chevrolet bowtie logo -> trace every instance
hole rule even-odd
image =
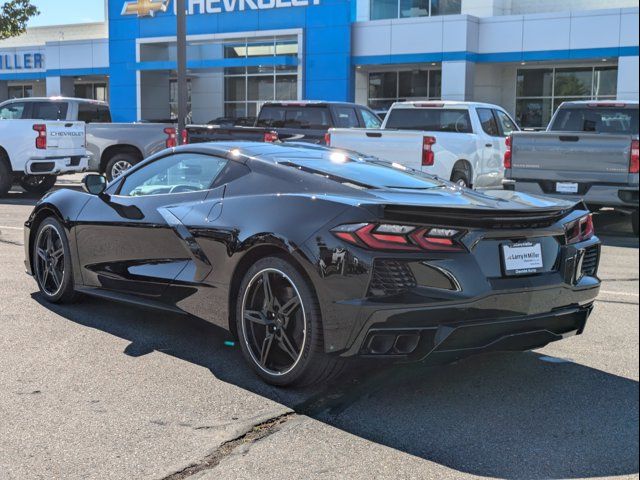
[[[151,16],[152,17],[159,12],[165,12],[167,11],[171,0],[136,0],[125,2],[122,15],[136,15],[139,17]]]

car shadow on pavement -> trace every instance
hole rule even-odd
[[[295,411],[365,439],[468,474],[506,478],[572,478],[638,474],[638,382],[574,363],[531,353],[485,355],[444,367],[411,366],[382,368],[370,363],[357,364],[333,384],[311,389],[278,389],[264,385],[247,367],[237,346],[226,347],[229,336],[226,332],[201,320],[183,316],[148,314],[143,310],[89,298],[76,305],[60,306],[47,304],[37,293],[32,297],[46,308],[77,324],[102,331],[130,342],[123,353],[134,358],[157,351],[208,369],[217,379],[280,403]]]
[[[638,236],[634,235],[631,226],[630,215],[609,209],[598,212],[594,216],[594,220],[595,230],[597,234],[606,246],[634,248],[639,248],[640,245]]]

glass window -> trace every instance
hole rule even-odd
[[[428,97],[428,71],[405,71],[403,72],[399,72],[399,97]]]
[[[357,114],[356,109],[352,107],[343,107],[339,106],[334,109],[336,118],[336,122],[335,126],[339,128],[355,128],[359,127],[359,120]]]
[[[33,97],[33,85],[12,85],[8,87],[8,99],[21,98],[28,98]]]
[[[370,7],[370,19],[374,20],[396,18],[398,18],[398,0],[371,0]]]
[[[409,130],[418,130],[440,132],[472,133],[471,123],[469,114],[467,110],[443,109],[417,108],[398,108],[390,111],[387,119],[386,128],[392,129]]]
[[[248,83],[247,100],[255,100],[262,101],[273,100],[274,96],[274,78],[272,74],[271,76],[251,76],[247,77]]]
[[[400,0],[400,18],[415,17],[421,17],[429,15],[429,0]]]
[[[593,97],[598,98],[604,96],[615,96],[617,93],[617,82],[618,72],[617,68],[613,67],[598,68],[594,70],[593,91]]]
[[[397,84],[397,72],[382,72],[378,73],[369,73],[369,98],[375,99],[396,98],[398,97]]]
[[[487,134],[491,136],[496,137],[500,136],[500,133],[497,122],[493,114],[493,110],[485,108],[478,108],[477,110],[478,116],[482,126],[483,131]]]
[[[285,127],[290,128],[325,130],[331,127],[331,122],[328,108],[324,107],[306,107],[302,108],[290,108],[286,109]]]
[[[67,102],[33,102],[32,109],[31,118],[45,120],[66,120],[67,116],[68,106]]]
[[[225,159],[207,155],[186,153],[172,155],[162,158],[131,173],[125,178],[119,194],[123,196],[141,196],[184,193],[208,190],[227,163]]]
[[[5,120],[22,119],[26,106],[26,104],[22,102],[15,102],[2,107],[0,110],[0,119]]]
[[[562,131],[581,132],[610,133],[632,135],[637,135],[639,128],[639,110],[628,108],[585,107],[576,108],[566,108],[561,110],[554,122],[554,130]]]
[[[554,96],[558,97],[567,96],[591,96],[593,69],[591,68],[582,68],[580,69],[556,69],[554,88]]]
[[[519,131],[518,127],[509,116],[504,112],[500,110],[494,110],[495,115],[498,121],[502,136],[508,136],[515,131]]]
[[[443,15],[460,14],[462,1],[460,0],[431,0],[431,15],[434,16],[439,15]]]
[[[519,70],[517,78],[517,96],[522,97],[533,97],[552,96],[553,81],[553,69],[528,69],[524,70]]]
[[[170,113],[172,121],[178,119],[178,85],[176,79],[170,79]],[[187,86],[187,95],[188,99],[187,106],[187,117],[191,116],[192,109],[192,105],[191,101],[192,97],[192,86],[191,79],[188,79]],[[166,120],[162,120],[163,123]]]
[[[365,128],[376,129],[381,127],[382,123],[379,117],[369,110],[361,109],[361,113],[365,124]]]
[[[297,92],[298,84],[298,80],[297,75],[276,75],[276,85],[275,100],[296,100],[298,97]]]
[[[524,128],[539,128],[546,127],[551,117],[552,111],[552,102],[551,97],[547,99],[529,99],[517,100],[516,105],[516,115],[518,124]]]
[[[106,106],[89,103],[80,103],[78,107],[78,120],[87,123],[111,123],[111,118],[109,110]]]

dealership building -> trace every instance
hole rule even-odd
[[[472,100],[499,104],[512,113],[523,127],[544,127],[559,102],[575,99],[606,99],[639,100],[639,12],[637,0],[339,0],[186,0],[188,12],[188,66],[191,121],[201,123],[220,117],[253,117],[263,102],[273,100],[316,100],[355,101],[383,111],[396,100],[414,99]],[[0,41],[0,100],[30,96],[73,96],[110,101],[114,121],[163,120],[174,118],[177,110],[175,1],[169,0],[107,0],[105,7],[107,21],[100,23],[31,28],[21,37]]]

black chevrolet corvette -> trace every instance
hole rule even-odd
[[[60,190],[41,199],[25,226],[26,268],[36,279],[43,296],[50,302],[71,302],[80,293],[156,309],[197,316],[227,329],[236,336],[248,363],[265,381],[278,385],[306,384],[323,380],[337,373],[348,357],[384,358],[399,361],[450,361],[484,351],[533,349],[582,332],[600,287],[597,271],[601,247],[585,205],[503,191],[477,193],[403,167],[321,147],[244,143],[240,144],[202,144],[165,151],[143,162],[107,186],[102,176],[90,175],[85,178],[85,191]]]

